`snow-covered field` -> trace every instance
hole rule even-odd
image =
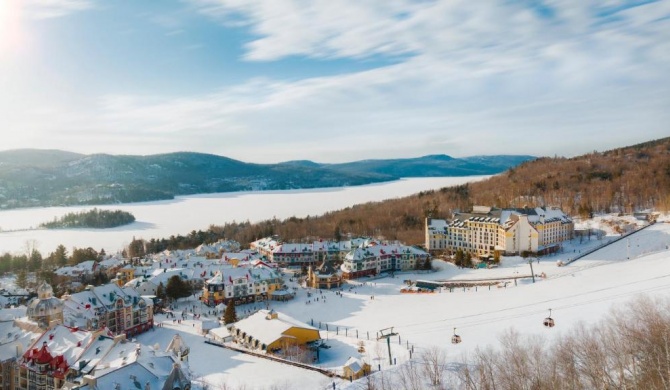
[[[69,251],[73,247],[83,248],[91,247],[97,250],[104,248],[107,253],[113,253],[129,243],[134,238],[166,238],[172,235],[186,234],[194,230],[207,229],[210,224],[222,224],[235,221],[258,221],[275,217],[282,219],[294,216],[317,215],[362,203],[406,196],[422,191],[450,186],[484,179],[489,176],[471,176],[466,177],[410,178],[391,182],[351,187],[299,190],[219,193],[177,197],[173,200],[116,205],[96,206],[101,209],[110,210],[122,209],[131,213],[136,217],[136,222],[125,226],[109,229],[31,230],[41,223],[50,221],[68,213],[90,209],[94,206],[34,208],[0,211],[0,238],[0,252],[23,252],[27,240],[36,240],[40,251],[46,255],[62,243]],[[27,230],[8,232],[17,229]]]
[[[313,292],[309,299],[307,289],[300,289],[295,300],[285,303],[271,303],[271,307],[303,321],[324,327],[327,322],[329,331],[321,334],[334,347],[324,355],[320,366],[335,369],[356,353],[357,337],[367,340],[368,331],[371,339],[362,358],[370,363],[375,371],[380,363],[383,370],[389,358],[384,344],[374,342],[376,331],[393,326],[398,335],[392,338],[392,353],[398,365],[407,360],[411,347],[417,353],[434,346],[445,348],[449,362],[461,362],[462,354],[473,351],[477,346],[496,345],[502,332],[512,328],[526,335],[536,334],[548,337],[571,331],[578,322],[594,323],[602,319],[612,307],[626,305],[639,295],[666,296],[670,290],[670,223],[659,223],[615,243],[567,266],[558,267],[555,262],[568,259],[595,246],[601,245],[613,237],[596,238],[580,243],[578,238],[566,244],[563,252],[534,262],[534,273],[547,275],[534,283],[529,279],[520,279],[516,286],[513,282],[504,287],[483,287],[429,294],[400,294],[405,279],[435,280],[501,278],[530,275],[530,267],[526,261],[518,257],[504,258],[500,267],[492,269],[460,269],[448,263],[435,261],[438,272],[427,274],[400,274],[393,278],[370,279],[345,285],[340,296],[332,291]],[[191,367],[195,376],[215,388],[246,386],[246,390],[267,389],[276,386],[282,389],[331,389],[333,380],[320,374],[205,344],[202,337],[195,335],[198,321],[188,320],[180,325],[159,316],[166,322],[164,327],[140,336],[139,340],[148,344],[166,345],[175,331],[181,332],[191,347]],[[554,328],[544,328],[541,323],[551,307],[556,324]],[[449,343],[455,326],[464,341],[456,346]],[[346,381],[335,379],[337,389],[354,388]],[[253,306],[238,306],[238,313],[243,314]]]

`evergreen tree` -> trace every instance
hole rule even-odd
[[[38,275],[38,279],[46,282],[50,285],[54,286],[57,284],[56,281],[56,275],[54,271],[50,269],[43,269],[39,271]],[[38,282],[38,285],[42,283]]]
[[[166,289],[166,295],[170,298],[174,300],[181,298],[187,297],[191,294],[190,287],[179,275],[173,275],[168,281]]]
[[[338,224],[335,229],[334,234],[335,241],[339,241],[338,242],[342,240],[342,235],[340,225]]]
[[[37,250],[33,250],[30,256],[28,265],[30,270],[33,271],[37,271],[41,269],[43,260],[41,253]]]
[[[109,283],[109,278],[105,272],[98,272],[94,274],[93,282],[94,286],[100,286]]]
[[[472,267],[472,256],[470,252],[466,252],[464,258],[463,263],[463,267]]]
[[[145,255],[144,240],[139,239],[135,239],[133,236],[133,239],[130,244],[129,244],[127,253],[130,258],[138,257],[142,257]]]
[[[57,247],[53,257],[54,258],[54,262],[58,267],[62,267],[66,265],[67,264],[68,256],[67,250],[62,244]]]
[[[8,253],[6,253],[1,256],[0,257],[0,274],[3,274],[7,272],[10,272],[12,268],[12,256]]]
[[[157,287],[156,293],[156,297],[161,300],[165,301],[166,297],[166,292],[165,287],[161,281]]]
[[[425,270],[430,270],[432,269],[432,265],[431,260],[432,259],[428,258],[424,261],[423,268]]]
[[[235,300],[231,299],[226,307],[223,320],[225,325],[237,322],[238,320],[235,307],[234,301]]]
[[[97,260],[98,254],[93,248],[90,247],[86,248],[74,248],[71,256],[68,262],[72,265],[76,265],[81,263],[85,261],[93,260]]]
[[[454,261],[455,265],[460,266],[458,267],[463,266],[464,258],[464,254],[463,250],[459,248],[456,252]]]
[[[19,287],[25,289],[27,285],[27,272],[25,268],[21,268],[18,272],[16,278],[15,284]]]

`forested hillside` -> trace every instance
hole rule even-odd
[[[180,195],[220,192],[271,190],[352,186],[394,180],[405,177],[459,176],[496,174],[535,157],[529,156],[482,156],[455,158],[444,155],[406,159],[368,160],[342,164],[321,164],[309,161],[297,161],[275,164],[253,164],[215,155],[185,152],[143,156],[108,155],[104,154],[84,155],[54,150],[25,150],[0,151],[0,209],[41,206],[110,204],[167,199]]]
[[[293,218],[283,221],[267,221],[253,225],[232,224],[221,227],[227,237],[239,240],[243,243],[271,233],[277,234],[288,240],[309,236],[331,237],[349,232],[355,234],[382,235],[390,239],[397,239],[413,244],[424,243],[424,218],[429,215],[438,218],[450,218],[455,210],[468,210],[475,204],[490,205],[499,207],[558,206],[571,215],[587,215],[593,212],[629,212],[651,208],[666,211],[670,210],[670,137],[659,140],[600,153],[596,152],[573,158],[542,158],[527,162],[484,181],[420,193],[412,196],[381,202],[364,204],[312,218]]]

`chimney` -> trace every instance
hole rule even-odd
[[[94,389],[96,388],[97,384],[97,380],[94,376],[90,375],[84,375],[83,378],[83,384],[88,386],[89,388]]]

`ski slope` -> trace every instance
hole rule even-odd
[[[409,273],[388,277],[355,281],[345,285],[340,296],[333,291],[317,291],[300,288],[294,301],[284,303],[272,302],[269,307],[316,326],[321,322],[322,336],[333,347],[322,356],[321,367],[337,370],[349,357],[358,355],[355,347],[362,338],[366,343],[366,352],[361,357],[373,366],[373,370],[388,368],[388,353],[385,342],[376,342],[376,331],[393,326],[398,335],[392,338],[392,355],[398,365],[406,361],[413,346],[415,353],[433,346],[445,347],[450,362],[460,362],[463,354],[488,345],[496,345],[503,330],[514,329],[525,335],[537,334],[549,338],[572,329],[579,322],[594,323],[604,318],[613,306],[621,307],[633,301],[637,295],[667,296],[670,290],[670,223],[658,223],[653,226],[595,252],[567,266],[557,267],[556,260],[566,260],[580,251],[602,244],[607,238],[580,243],[576,240],[564,246],[564,252],[534,261],[534,274],[545,274],[547,278],[521,279],[504,287],[483,287],[429,294],[400,294],[404,279],[443,280],[501,278],[530,275],[530,268],[526,260],[516,257],[504,258],[500,267],[492,269],[460,269],[449,263],[434,261],[437,272],[426,274]],[[167,345],[174,332],[181,332],[191,347],[191,369],[198,380],[215,387],[225,383],[229,386],[260,390],[276,386],[283,389],[329,389],[335,381],[338,389],[348,387],[348,381],[329,379],[321,374],[208,345],[197,332],[197,320],[190,319],[179,325],[163,318],[165,327],[138,337],[144,343]],[[541,325],[551,307],[557,325],[549,330]],[[455,326],[463,341],[453,346],[449,340]],[[237,307],[238,315],[253,310],[254,304]]]

